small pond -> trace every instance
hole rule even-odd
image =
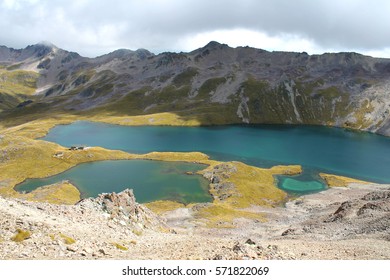
[[[141,160],[118,160],[116,161],[103,161],[81,164],[64,172],[51,177],[40,179],[29,179],[16,187],[16,190],[28,192],[42,186],[68,180],[78,187],[83,197],[96,197],[99,193],[119,192],[126,188],[130,188],[134,190],[137,201],[142,203],[157,200],[172,200],[184,203],[209,202],[212,200],[208,192],[208,181],[200,175],[190,175],[187,173],[192,173],[203,169],[205,166],[197,164]]]

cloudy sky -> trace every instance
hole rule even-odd
[[[85,56],[93,57],[121,48],[133,49],[145,48],[155,53],[167,51],[190,51],[203,46],[213,40],[233,46],[249,46],[270,50],[293,51],[313,53],[352,51],[374,56],[390,57],[390,1],[386,0],[45,0],[0,0],[0,44],[16,48],[23,48],[28,45],[47,40],[64,49],[77,52]]]

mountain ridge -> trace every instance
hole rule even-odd
[[[205,46],[186,53],[165,52],[156,55],[144,49],[134,50],[120,49],[95,58],[83,57],[76,53],[63,50],[49,43],[41,43],[17,50],[0,46],[0,64],[3,72],[25,71],[29,71],[40,74],[36,80],[35,93],[31,96],[20,95],[18,101],[2,108],[4,117],[42,112],[74,112],[94,114],[104,111],[119,115],[140,115],[169,112],[177,114],[181,117],[195,119],[201,124],[257,123],[304,124],[326,125],[356,129],[390,135],[389,100],[390,59],[370,57],[355,53],[327,53],[320,55],[310,55],[306,53],[286,52],[269,52],[265,50],[248,47],[232,48],[225,44],[212,41]],[[0,91],[0,101],[5,98],[5,93]],[[27,105],[17,106],[28,100],[32,100]]]

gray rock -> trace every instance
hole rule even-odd
[[[78,251],[78,247],[74,246],[68,246],[67,245],[66,250],[72,252],[77,252]]]

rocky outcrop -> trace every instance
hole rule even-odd
[[[287,209],[303,213],[304,221],[297,224],[283,231],[280,236],[296,237],[311,237],[331,239],[336,240],[354,238],[372,237],[384,240],[388,240],[390,235],[390,189],[388,185],[382,186],[369,185],[365,187],[354,184],[345,190],[341,188],[331,189],[321,193],[307,196],[294,202],[289,202]]]
[[[0,259],[32,259],[36,258],[43,259],[80,259],[107,258],[120,255],[120,252],[136,244],[138,238],[151,232],[156,234],[170,231],[162,219],[145,207],[136,202],[132,190],[126,190],[120,193],[103,194],[96,198],[85,199],[74,205],[58,205],[26,201],[0,197]]]
[[[277,260],[281,260],[296,259],[295,255],[288,252],[284,252],[279,249],[277,245],[269,245],[265,246],[258,244],[250,239],[249,239],[244,242],[240,241],[237,242],[223,254],[217,254],[212,257],[213,260],[249,260],[262,259],[266,260],[268,259]]]
[[[307,195],[288,202],[286,207],[262,208],[252,208],[251,211],[265,214],[268,221],[261,222],[257,220],[236,218],[234,228],[205,228],[193,214],[204,206],[175,209],[165,215],[167,223],[135,201],[132,191],[126,190],[120,193],[103,194],[96,198],[85,199],[74,205],[54,205],[0,197],[0,259],[189,259],[337,259],[390,259],[389,225],[389,186],[367,185],[356,185],[340,188],[332,188],[320,193]]]
[[[231,196],[231,192],[235,189],[235,185],[231,182],[227,181],[231,175],[231,174],[237,172],[237,168],[233,164],[227,163],[224,163],[213,166],[212,169],[207,171],[203,173],[203,176],[210,181],[209,190],[215,200],[223,201]]]
[[[384,234],[390,236],[390,190],[376,190],[378,191],[371,192],[359,199],[344,201],[337,210],[324,220],[325,223],[333,222],[346,223],[352,223],[360,226],[354,231],[357,233],[371,233],[375,232]]]
[[[122,225],[127,226],[141,230],[145,228],[151,228],[155,229],[164,226],[164,221],[147,208],[137,203],[136,202],[132,189],[126,189],[119,193],[105,193],[101,194],[96,198],[91,198],[83,199],[75,205],[83,209],[93,209],[98,212],[103,212],[105,216]]]

